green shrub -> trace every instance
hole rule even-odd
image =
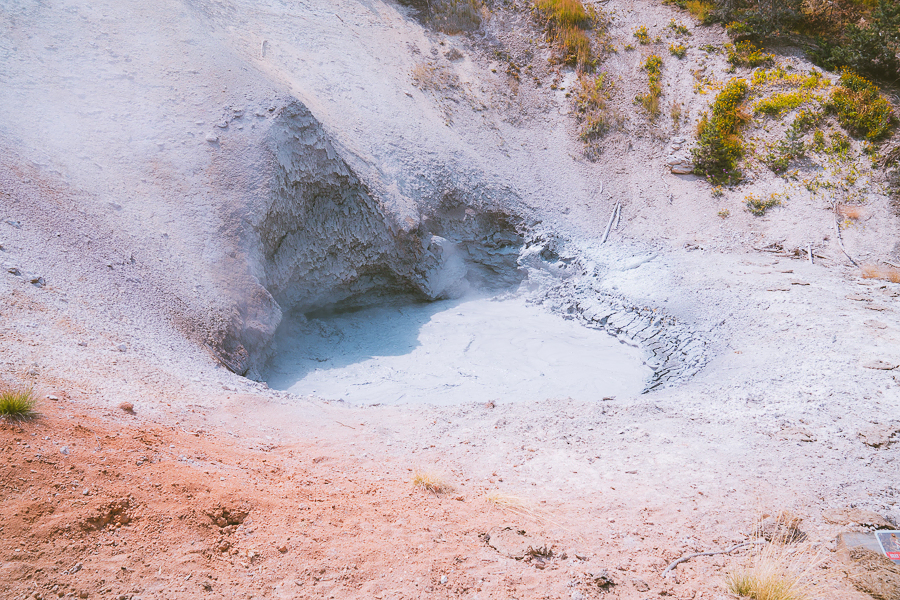
[[[737,165],[744,154],[744,146],[739,134],[740,125],[748,119],[741,109],[749,91],[749,85],[745,80],[735,78],[728,82],[716,98],[710,112],[702,118],[698,128],[698,144],[693,151],[693,155],[696,173],[705,176],[716,185],[738,183],[743,176]]]
[[[832,140],[830,145],[826,150],[828,154],[835,155],[841,157],[845,157],[852,147],[850,139],[846,136],[839,132],[836,132],[831,136]]]
[[[725,48],[728,56],[728,62],[736,67],[744,66],[753,68],[774,63],[774,55],[769,53],[764,52],[749,41],[741,41],[734,44],[726,44]]]
[[[23,420],[36,416],[35,408],[37,404],[37,397],[33,388],[29,387],[15,389],[11,388],[6,388],[0,389],[0,415],[14,420]]]
[[[688,49],[682,44],[671,44],[669,47],[669,52],[674,56],[680,59],[684,58]]]
[[[879,88],[873,83],[849,70],[844,70],[840,79],[840,85],[833,90],[828,103],[829,110],[836,114],[841,125],[853,135],[873,141],[881,139],[889,135],[895,125],[895,118],[890,104],[881,96]]]
[[[678,35],[691,36],[691,31],[685,25],[672,19],[668,25],[668,28]]]
[[[648,93],[636,98],[648,113],[653,121],[659,114],[659,98],[662,93],[661,79],[662,75],[663,61],[659,56],[653,54],[647,58],[642,67],[648,74]]]
[[[750,194],[745,197],[745,204],[747,211],[756,216],[764,216],[768,210],[782,204],[780,194],[772,193],[768,199],[763,199],[753,194]]]
[[[813,138],[812,149],[818,152],[822,152],[825,148],[825,137],[824,133],[819,128],[813,133]]]
[[[819,38],[819,48],[812,57],[829,68],[844,67],[881,79],[895,81],[900,70],[900,59],[897,54],[900,47],[900,4],[895,0],[879,0],[877,7],[864,19],[859,19],[858,23],[851,23],[842,29],[842,35],[836,39]]]
[[[796,119],[787,131],[785,136],[772,151],[767,154],[763,161],[775,174],[782,175],[787,172],[790,161],[805,156],[806,148],[802,140],[803,134],[803,130]]]
[[[651,43],[649,32],[646,26],[642,25],[636,29],[633,34],[640,44],[646,45]]]

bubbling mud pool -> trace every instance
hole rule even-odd
[[[625,344],[601,330],[592,329],[536,306],[513,294],[492,298],[473,298],[425,303],[397,303],[351,311],[314,313],[290,320],[282,326],[277,339],[278,352],[265,376],[270,387],[300,395],[313,395],[327,399],[340,399],[356,405],[425,403],[446,404],[495,401],[534,401],[565,397],[599,401],[605,397],[638,395],[652,374],[640,349]]]

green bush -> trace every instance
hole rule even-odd
[[[836,40],[823,37],[819,39],[820,48],[812,57],[830,68],[845,67],[883,80],[896,80],[900,71],[900,60],[897,55],[900,48],[900,4],[895,0],[880,0],[877,6],[866,19],[862,20],[864,24],[851,23],[845,28],[841,37]]]
[[[647,111],[650,117],[652,121],[660,114],[659,103],[659,98],[662,93],[661,79],[662,75],[663,61],[659,56],[653,54],[647,58],[642,67],[648,74],[648,94],[636,97],[636,99]]]
[[[799,91],[793,91],[795,92],[779,93],[760,100],[754,105],[754,113],[759,114],[765,114],[769,116],[777,116],[795,109],[809,100],[809,95]]]
[[[649,32],[646,26],[642,25],[636,29],[633,34],[636,39],[643,45],[646,45],[651,43]]]
[[[31,418],[36,416],[35,409],[37,402],[37,397],[32,387],[27,387],[18,389],[6,388],[0,389],[0,415],[15,420],[21,420]]]
[[[840,79],[840,85],[833,90],[827,106],[832,112],[836,114],[841,125],[853,135],[873,141],[881,139],[889,135],[895,124],[895,118],[890,104],[881,96],[879,88],[873,83],[849,70],[844,70]]]
[[[765,215],[767,211],[781,204],[780,194],[772,193],[768,199],[763,199],[753,194],[750,194],[745,197],[745,204],[747,211],[756,216],[761,216]]]
[[[680,59],[684,58],[688,49],[682,44],[671,44],[669,47],[669,52],[674,56]]]
[[[739,134],[740,125],[748,119],[741,109],[749,91],[749,85],[745,80],[735,78],[728,82],[716,98],[710,112],[702,118],[698,128],[698,145],[692,150],[696,173],[705,176],[716,185],[727,184],[732,185],[740,181],[742,177],[738,164],[744,153],[744,146]]]
[[[742,66],[754,68],[764,65],[769,65],[774,63],[774,54],[766,53],[749,41],[741,41],[734,44],[726,44],[725,48],[727,53],[729,63],[736,67]]]

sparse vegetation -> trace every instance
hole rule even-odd
[[[668,28],[672,30],[675,34],[680,35],[690,36],[691,32],[688,27],[683,24],[672,19],[668,25]]]
[[[725,219],[729,217],[731,212],[727,209],[721,209],[717,212],[717,216],[723,219]]]
[[[734,44],[728,44],[725,46],[728,62],[735,67],[749,67],[753,68],[765,65],[770,65],[774,63],[774,54],[766,53],[749,41],[741,41]]]
[[[683,104],[680,102],[674,102],[671,107],[670,111],[670,115],[672,119],[675,130],[678,131],[680,128],[683,117]]]
[[[744,146],[739,134],[740,127],[749,118],[741,107],[748,94],[749,86],[745,80],[736,78],[731,80],[717,96],[708,114],[704,115],[698,126],[698,144],[693,153],[696,173],[706,176],[713,184],[736,184],[743,176],[737,165],[744,154]]]
[[[671,44],[669,47],[669,53],[675,56],[680,59],[684,58],[686,54],[687,50],[686,46],[682,44]]]
[[[449,89],[459,87],[460,82],[455,73],[445,66],[438,63],[429,61],[416,64],[412,70],[411,76],[414,85],[424,91],[445,91]]]
[[[788,129],[784,139],[780,140],[774,149],[766,155],[763,161],[775,174],[782,175],[787,172],[790,161],[805,156],[806,147],[803,141],[803,128],[798,124],[798,120],[795,120],[793,124]]]
[[[401,3],[412,6],[418,10],[422,18],[429,24],[435,28],[446,33],[454,34],[477,29],[481,26],[483,6],[481,0],[401,0]]]
[[[652,121],[660,114],[659,99],[662,93],[662,85],[661,85],[663,61],[659,56],[652,54],[646,59],[642,67],[648,74],[648,93],[637,97],[636,99],[644,108],[648,113]]]
[[[610,129],[619,125],[622,117],[608,107],[608,103],[611,87],[604,72],[595,76],[582,75],[579,80],[579,88],[574,97],[574,105],[576,116],[580,123],[579,137],[585,144],[585,154],[590,158],[595,158],[599,153],[599,141]]]
[[[782,204],[780,194],[772,193],[767,200],[753,194],[750,194],[745,197],[744,203],[748,211],[755,216],[761,216],[765,215],[767,211]]]
[[[32,386],[18,388],[6,387],[0,388],[0,416],[13,420],[25,420],[36,416],[37,396]]]
[[[450,493],[454,490],[453,486],[448,483],[439,475],[433,472],[421,471],[416,471],[412,481],[413,485],[426,491],[436,494]]]
[[[892,130],[895,124],[895,119],[891,106],[881,95],[878,86],[851,71],[845,70],[842,74],[839,86],[833,90],[827,105],[830,111],[836,114],[841,125],[852,134],[870,140],[878,140],[887,136]]]
[[[633,34],[636,39],[638,40],[641,45],[647,45],[651,43],[651,39],[649,35],[649,32],[646,26],[642,25],[636,29]]]

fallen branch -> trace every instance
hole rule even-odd
[[[610,218],[603,235],[601,242],[601,244],[605,243],[612,227],[612,225],[618,211],[620,202],[621,201],[617,200]]]
[[[729,554],[736,550],[747,546],[766,543],[766,540],[754,540],[737,544],[726,550],[702,552],[690,554],[680,558],[671,563],[662,573],[662,577],[666,577],[666,575],[678,565],[694,558],[702,556],[709,556],[723,554]]]
[[[839,245],[842,251],[848,259],[854,266],[859,267],[859,265],[849,254],[846,250],[843,243],[838,222],[837,204],[833,202],[834,212],[834,225]]]

